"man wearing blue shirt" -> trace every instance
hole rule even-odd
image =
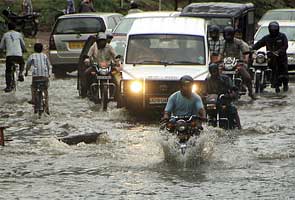
[[[188,117],[194,115],[196,115],[201,118],[205,119],[206,117],[205,110],[200,96],[192,92],[193,80],[193,78],[187,75],[181,77],[180,81],[181,85],[180,91],[178,91],[171,95],[168,100],[162,120],[168,120],[171,115],[173,116]]]

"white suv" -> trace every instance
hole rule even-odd
[[[124,60],[121,87],[121,96],[122,104],[129,109],[137,109],[160,108],[164,107],[170,95],[179,89],[179,80],[182,75],[189,75],[193,77],[195,81],[194,88],[194,92],[202,93],[204,82],[208,74],[208,61],[207,31],[206,24],[204,19],[184,17],[166,17],[164,18],[151,18],[139,19],[135,21],[127,37],[127,45]]]

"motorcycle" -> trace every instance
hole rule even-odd
[[[116,90],[116,86],[113,82],[112,72],[113,70],[113,64],[111,64],[105,67],[96,63],[95,63],[91,66],[96,70],[92,72],[91,71],[92,79],[93,79],[89,89],[89,96],[91,100],[92,100],[96,103],[101,103],[104,111],[108,110],[107,109],[108,102],[115,99]]]
[[[271,85],[272,79],[272,70],[269,66],[269,62],[270,60],[268,54],[271,52],[264,52],[260,51],[254,54],[253,55],[253,62],[251,70],[252,70],[253,77],[254,83],[255,93],[259,93],[263,92],[264,89],[270,85]],[[279,55],[274,55],[277,56]]]
[[[203,129],[200,123],[201,118],[198,117],[194,115],[193,116],[187,117],[171,117],[168,122],[162,124],[160,128],[160,130],[165,130],[172,134],[176,136],[177,139],[176,144],[180,151],[183,156],[189,146],[194,144],[190,143],[189,144],[189,139],[194,136],[199,136],[201,132]]]
[[[230,77],[233,83],[234,87],[235,87],[238,89],[239,93],[240,96],[246,94],[246,88],[244,87],[242,79],[239,73],[238,74],[238,69],[244,65],[244,63],[237,59],[233,57],[226,57],[223,62],[222,69],[222,74],[226,75]]]
[[[215,94],[211,94],[207,96],[204,102],[206,110],[207,117],[207,121],[209,126],[217,127],[225,129],[235,129],[237,126],[237,122],[235,121],[235,117],[231,114],[230,107],[229,108],[230,100],[223,94],[219,95]]]
[[[39,13],[33,12],[33,13],[28,15],[20,16],[10,10],[10,8],[9,8],[2,10],[2,13],[5,19],[5,23],[7,24],[10,23],[14,23],[16,26],[16,30],[23,33],[26,36],[36,36],[38,29],[39,22],[38,18],[40,15]]]

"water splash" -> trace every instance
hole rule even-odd
[[[163,149],[165,161],[170,163],[179,164],[185,166],[185,167],[198,165],[201,163],[210,159],[214,152],[214,148],[216,139],[218,134],[212,134],[212,130],[206,128],[199,136],[195,136],[190,138],[187,144],[188,144],[185,154],[182,154],[178,144],[177,143],[177,138],[169,133],[165,133],[161,132],[160,143]]]

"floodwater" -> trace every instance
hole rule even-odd
[[[159,134],[157,121],[138,120],[123,109],[116,109],[113,104],[108,112],[100,111],[99,106],[78,97],[75,77],[60,79],[51,78],[49,94],[50,98],[50,116],[43,116],[40,120],[34,115],[31,105],[27,103],[30,97],[30,76],[22,83],[18,83],[17,91],[9,94],[0,91],[0,124],[10,126],[5,131],[6,147],[0,147],[0,199],[133,199],[271,199],[295,199],[295,154],[294,91],[294,84],[291,84],[289,92],[277,96],[270,90],[253,103],[247,97],[243,97],[238,105],[243,127],[242,131],[226,131],[216,128],[204,127],[204,131],[198,141],[197,149],[192,149],[188,155],[181,157],[178,151],[172,148],[172,142],[166,140]],[[98,144],[81,144],[70,146],[58,141],[59,137],[84,133],[101,132],[108,132],[102,136]],[[0,67],[0,87],[4,89],[4,65]]]

